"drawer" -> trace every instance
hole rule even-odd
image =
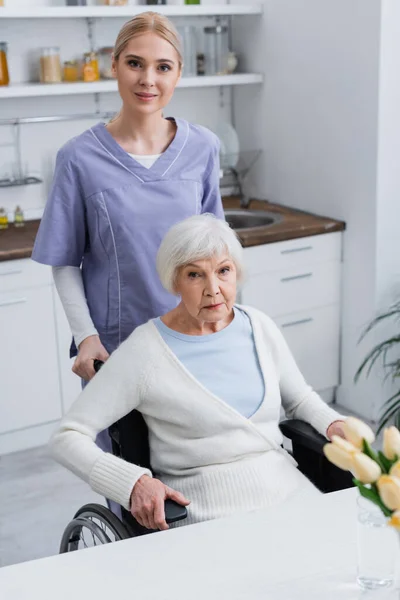
[[[307,264],[307,265],[330,261],[341,261],[341,232],[335,232],[335,233],[306,237],[287,241],[261,245],[244,249],[244,260],[245,270],[248,276],[279,270],[284,270]]]
[[[274,318],[279,316],[298,312],[316,307],[340,303],[341,263],[336,261],[330,262],[309,264],[302,266],[294,266],[290,269],[260,274],[250,277],[243,285],[240,296],[241,302],[257,308]]]
[[[339,382],[340,321],[340,309],[338,304],[308,311],[304,311],[274,320],[280,327],[299,368],[307,382],[317,391],[337,386]]]
[[[0,262],[0,293],[36,287],[44,285],[48,285],[52,283],[51,267],[37,263],[30,259],[23,259],[19,260],[5,261]]]

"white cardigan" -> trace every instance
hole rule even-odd
[[[298,488],[311,485],[293,465],[294,461],[280,446],[283,440],[279,427],[281,401],[288,418],[298,418],[308,422],[325,436],[330,423],[343,417],[326,405],[304,380],[279,329],[269,317],[254,308],[240,306],[251,318],[256,347],[265,383],[265,398],[255,414],[249,420],[203,387],[179,361],[162,338],[152,320],[137,328],[111,356],[101,370],[82,392],[62,421],[51,442],[52,453],[57,460],[90,484],[95,491],[129,509],[130,495],[137,480],[144,474],[152,475],[147,470],[104,452],[95,445],[95,436],[135,408],[142,413],[148,426],[153,474],[170,486],[184,493],[190,501],[188,523],[226,515],[237,511],[257,508],[281,501]]]

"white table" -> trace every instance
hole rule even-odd
[[[5,600],[196,600],[345,600],[363,597],[356,584],[356,491],[352,489],[305,500],[302,496],[275,508],[157,533],[134,539],[24,563],[0,569],[0,597]]]

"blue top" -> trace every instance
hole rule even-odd
[[[264,398],[265,387],[256,349],[251,322],[247,314],[235,306],[234,311],[234,318],[230,324],[221,331],[211,334],[197,336],[182,334],[169,328],[158,317],[154,322],[159,332],[169,347],[184,366],[203,386],[220,399],[224,401],[245,417],[250,418],[257,410]]]
[[[162,287],[155,266],[156,255],[162,239],[171,226],[192,215],[209,212],[224,219],[219,187],[219,139],[204,127],[191,124],[181,119],[175,119],[177,130],[173,141],[151,167],[147,168],[131,157],[110,134],[104,124],[100,123],[68,142],[58,153],[53,183],[35,243],[32,258],[38,262],[54,266],[81,266],[86,296],[91,317],[105,347],[110,353],[140,325],[171,310],[177,305],[178,299]]]

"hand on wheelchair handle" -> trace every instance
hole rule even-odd
[[[181,493],[170,488],[157,479],[144,475],[136,482],[131,494],[131,514],[140,524],[148,529],[159,530],[165,530],[169,528],[168,524],[166,523],[164,506],[165,500],[170,499],[183,506],[187,506],[190,502]]]
[[[94,366],[94,360],[98,360],[102,362],[106,361],[108,359],[109,355],[107,351],[102,344],[98,335],[91,335],[84,339],[79,346],[78,354],[72,368],[72,371],[83,379],[87,381],[93,378],[96,372]]]

